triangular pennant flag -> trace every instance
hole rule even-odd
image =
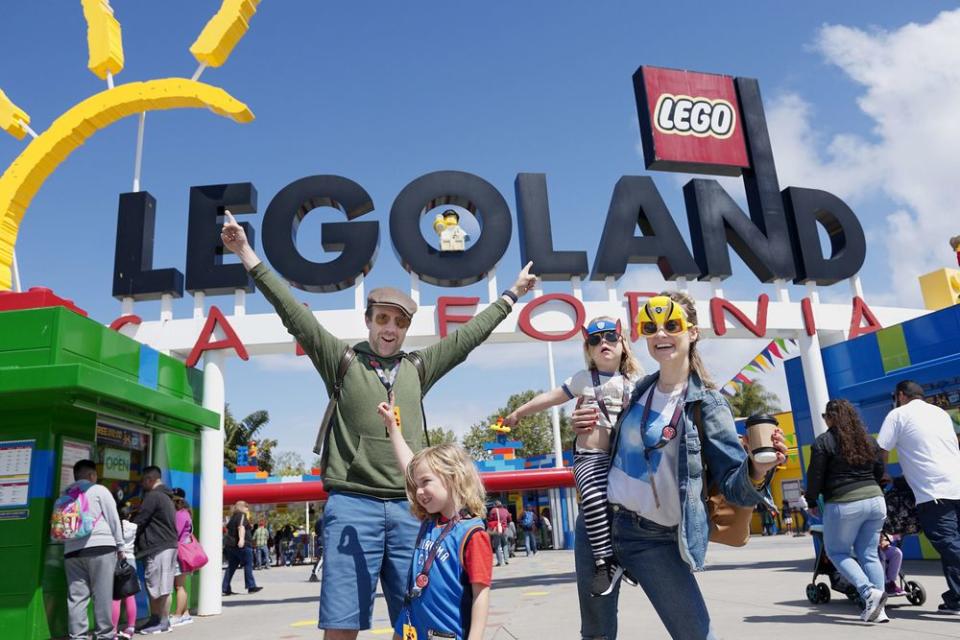
[[[789,351],[786,340],[782,338],[776,338],[774,341],[779,348],[785,353]]]
[[[783,359],[783,355],[775,341],[771,341],[767,348],[767,351],[772,354],[778,358]]]
[[[749,384],[753,381],[752,380],[742,373],[741,373],[736,376],[735,375],[735,380],[739,380],[745,384]]]
[[[742,371],[748,371],[756,373],[759,373],[758,368],[757,366],[752,363],[744,367]]]

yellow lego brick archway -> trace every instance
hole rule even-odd
[[[30,117],[0,91],[0,128],[21,140],[28,132],[35,137],[0,177],[0,291],[11,289],[14,249],[21,221],[33,198],[47,179],[64,160],[96,132],[127,116],[152,111],[186,108],[207,108],[220,115],[244,124],[255,118],[247,106],[222,89],[196,80],[204,68],[222,66],[245,32],[260,0],[223,0],[220,10],[211,18],[189,50],[201,65],[192,79],[176,78],[159,79],[113,86],[113,77],[123,69],[124,61],[121,29],[108,0],[81,0],[87,31],[89,55],[88,67],[95,76],[108,81],[108,89],[92,96],[71,107],[39,136],[29,128]]]

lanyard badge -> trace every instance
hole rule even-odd
[[[420,597],[429,584],[429,572],[443,541],[452,531],[454,527],[460,520],[460,514],[454,516],[444,527],[439,536],[434,542],[420,571],[414,578],[413,585],[408,594],[408,598],[412,599]],[[421,542],[426,529],[426,523],[424,523],[418,536],[416,547],[419,548]]]

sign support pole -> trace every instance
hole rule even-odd
[[[222,536],[221,517],[223,510],[223,473],[225,392],[224,371],[225,351],[207,351],[204,355],[204,370],[203,407],[220,415],[220,430],[203,429],[201,433],[200,533],[199,540],[210,560],[199,572],[198,616],[218,615],[222,612],[221,575]]]

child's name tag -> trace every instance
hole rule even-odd
[[[417,640],[417,634],[416,629],[413,625],[407,624],[403,624],[403,640]]]

